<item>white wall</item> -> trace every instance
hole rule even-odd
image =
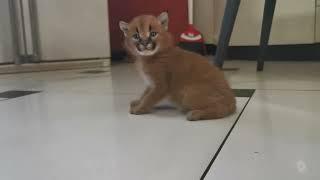
[[[212,11],[213,11],[215,21],[214,22],[214,44],[217,44],[219,38],[220,28],[222,21],[224,13],[226,2],[226,0],[213,0],[213,2],[214,2]]]
[[[277,5],[270,39],[270,44],[302,44],[315,42],[315,0],[283,0],[277,1]],[[242,0],[239,11],[231,41],[231,45],[258,45],[259,41],[261,28],[264,4],[265,0]],[[217,43],[222,19],[224,12],[226,0],[199,0],[195,2],[195,24],[202,32],[208,43]]]
[[[277,2],[273,22],[272,29],[270,37],[270,44],[303,44],[314,43],[315,39],[314,35],[315,23],[315,0],[282,0]],[[262,20],[263,15],[263,11],[265,0],[248,0],[240,2],[241,4],[235,26],[233,34],[231,40],[231,45],[258,45],[259,43]]]
[[[197,28],[201,31],[207,43],[213,43],[214,41],[214,34],[215,34],[214,30],[215,20],[213,10],[214,0],[195,0],[194,3],[194,23]]]
[[[13,52],[11,34],[11,29],[9,11],[8,0],[0,0],[0,63],[9,62],[13,62]]]
[[[72,59],[95,58],[110,57],[109,31],[108,24],[108,15],[107,0],[37,0],[40,37],[41,55],[41,60],[59,60]]]

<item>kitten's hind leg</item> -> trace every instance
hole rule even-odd
[[[215,119],[219,119],[227,116],[233,113],[236,109],[235,105],[231,104],[230,105],[218,104],[214,104],[216,105],[211,105],[210,107],[203,109],[196,110],[192,110],[187,113],[187,120],[191,121],[204,120]]]
[[[187,115],[187,119],[191,121],[201,120],[214,119],[218,119],[222,118],[231,114],[235,111],[236,107],[235,99],[234,98],[231,94],[229,95],[227,94],[224,96],[220,94],[212,94],[212,92],[208,92],[206,89],[202,89],[202,91],[199,91],[199,88],[189,88],[185,93],[182,104],[186,107],[189,107],[190,110]]]

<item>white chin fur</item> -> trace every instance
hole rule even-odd
[[[158,45],[154,50],[148,50],[140,51],[136,49],[137,54],[141,56],[152,56],[153,55],[158,51],[159,47]]]

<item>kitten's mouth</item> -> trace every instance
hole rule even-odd
[[[137,44],[136,47],[137,53],[142,56],[150,56],[155,54],[158,49],[158,45],[157,47],[156,44],[152,42],[150,43],[149,43],[145,45],[141,44]]]

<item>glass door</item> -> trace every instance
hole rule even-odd
[[[38,41],[37,24],[35,0],[0,0],[0,64],[14,63],[18,64],[36,62],[39,60],[39,52]]]
[[[0,3],[0,64],[13,63],[15,63],[14,62],[16,58],[14,47],[15,47],[14,43],[12,30],[11,15],[10,16],[11,11],[10,4],[9,4],[11,0],[1,0]]]
[[[0,0],[0,63],[14,63],[18,64],[39,62],[56,61],[88,59],[106,59],[110,57],[109,31],[108,20],[108,0],[61,0],[57,1],[47,0]]]

